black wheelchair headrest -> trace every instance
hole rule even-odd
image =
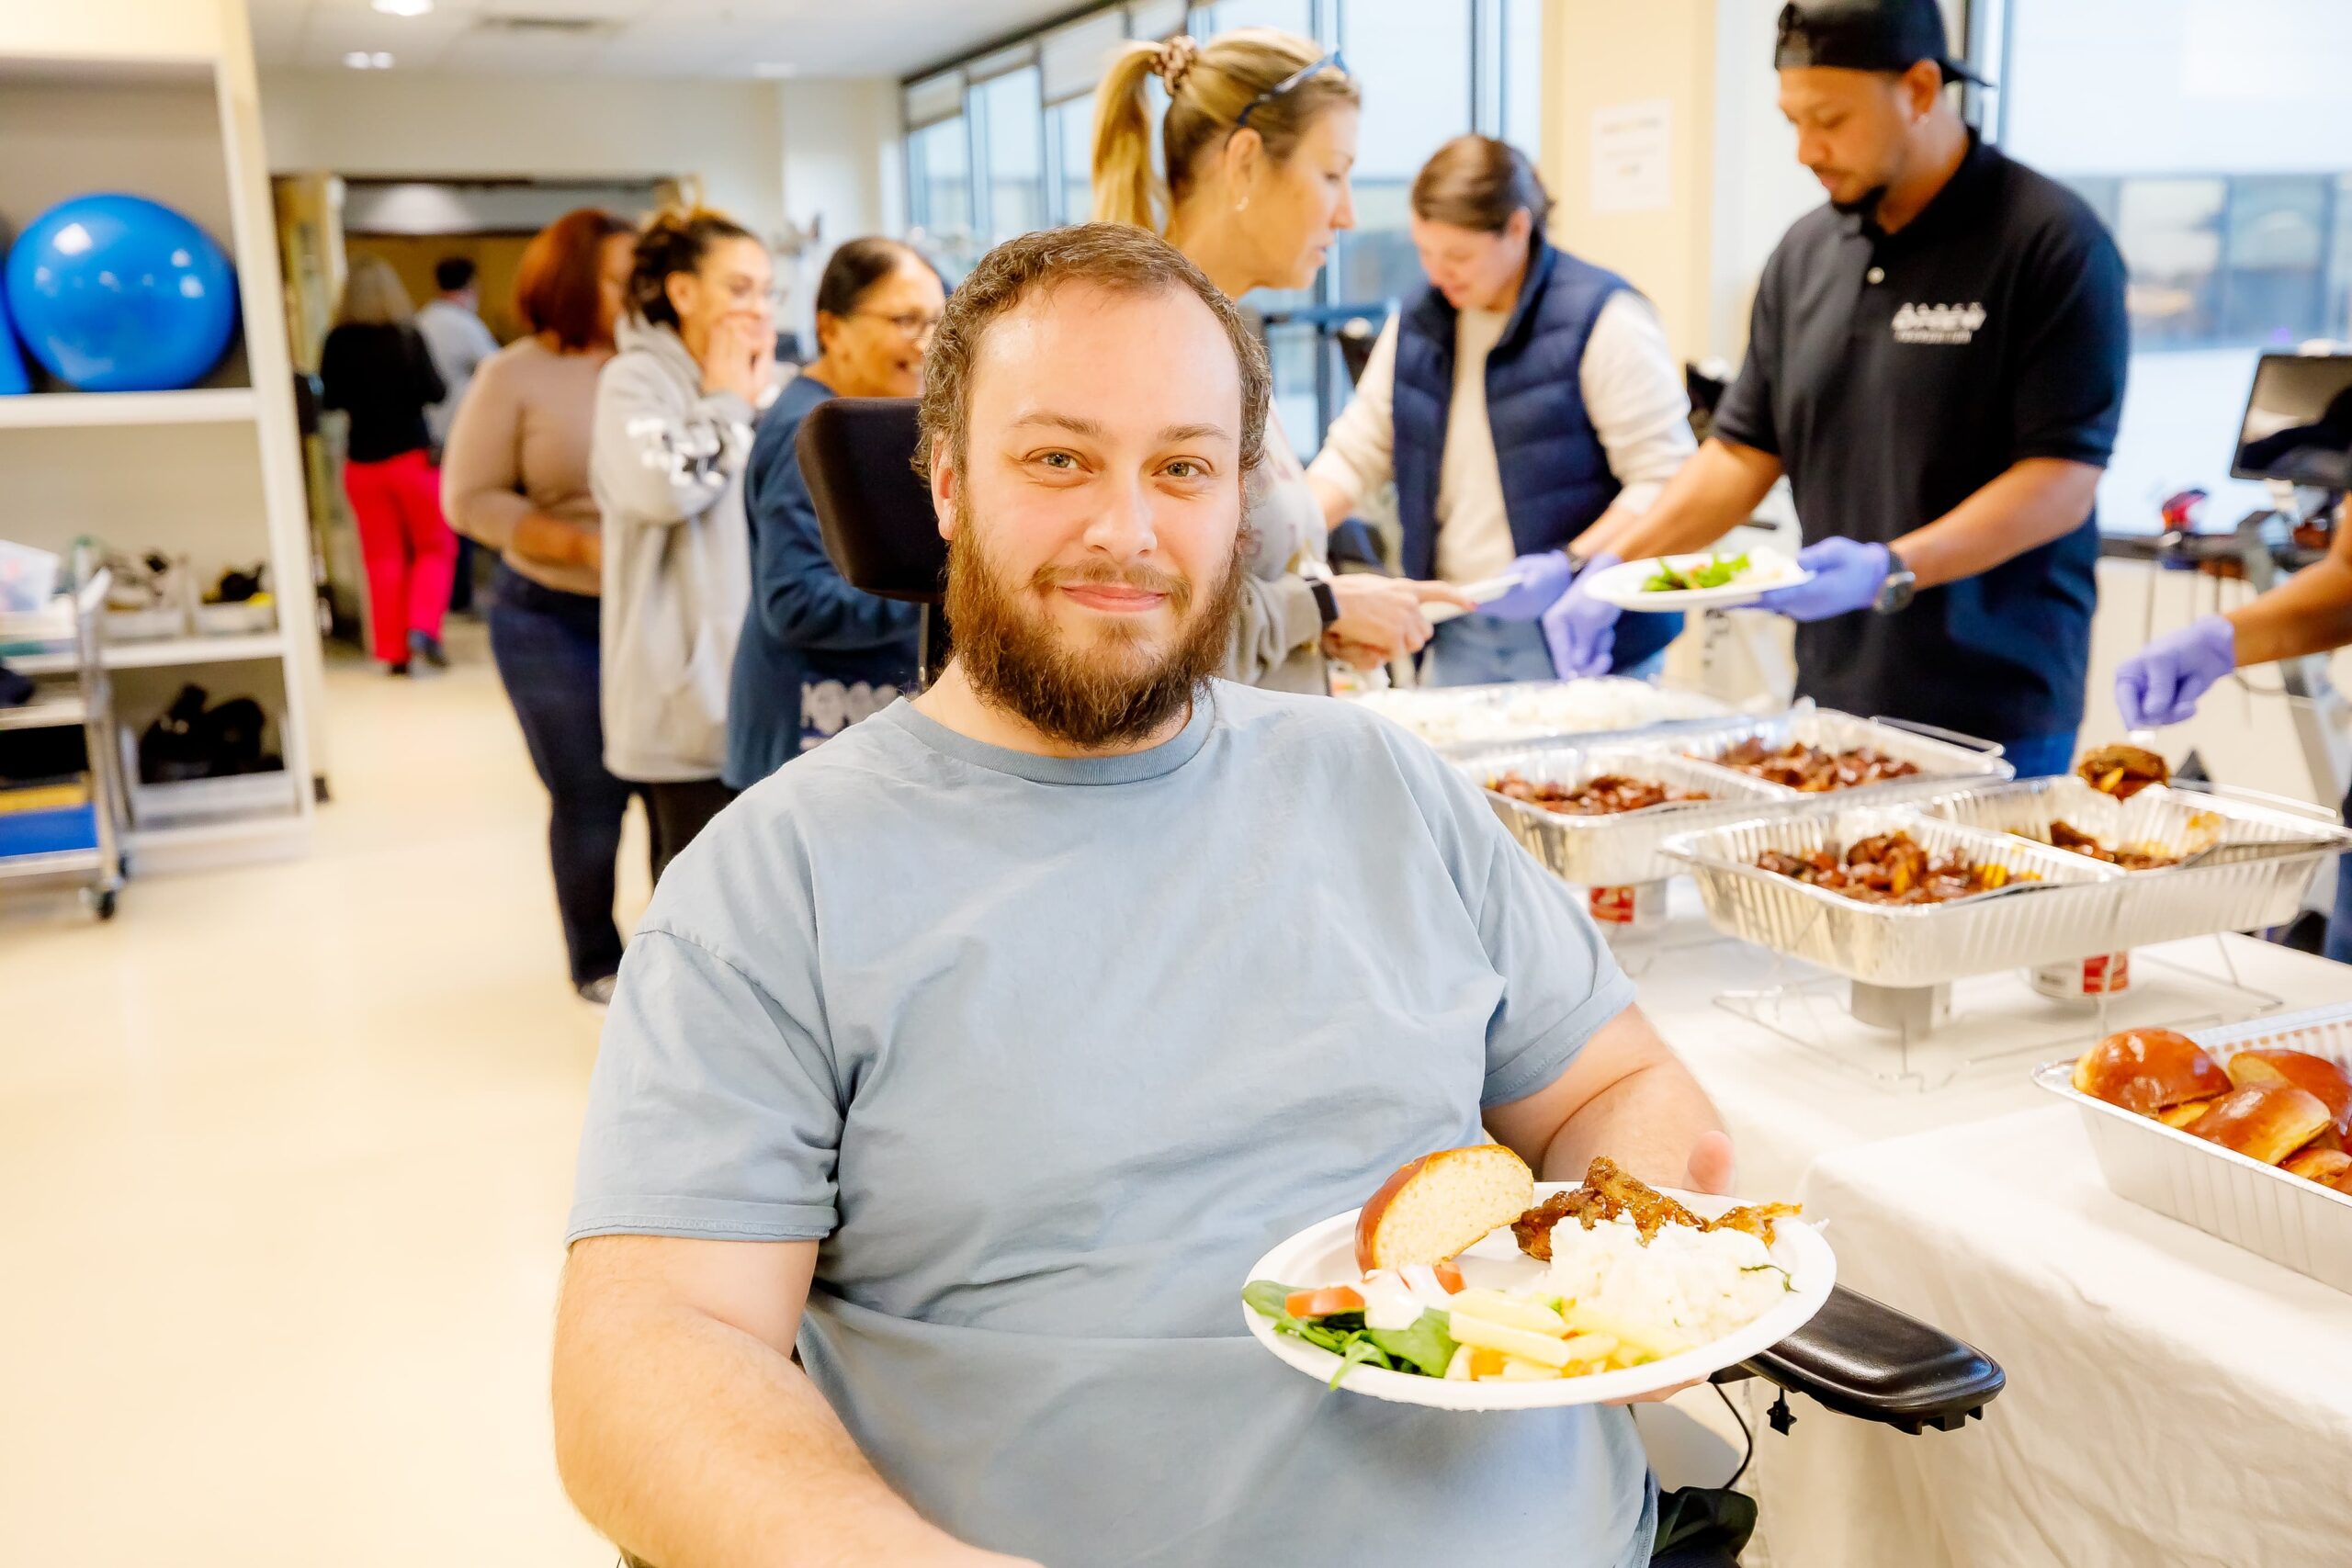
[[[934,604],[943,597],[946,556],[928,484],[910,467],[917,442],[917,400],[834,398],[817,404],[806,415],[795,439],[797,454],[831,560],[852,586],[883,598]]]

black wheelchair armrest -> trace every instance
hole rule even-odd
[[[1973,1347],[1889,1306],[1839,1285],[1809,1324],[1769,1350],[1718,1376],[1719,1382],[1757,1375],[1789,1392],[1805,1394],[1836,1413],[1890,1425],[1914,1436],[1924,1429],[1956,1430],[1999,1394],[2007,1381],[1999,1365]]]

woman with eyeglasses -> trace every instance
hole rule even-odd
[[[744,483],[752,558],[751,604],[735,655],[723,781],[737,792],[749,787],[797,755],[913,690],[918,672],[919,607],[876,597],[850,586],[829,558],[797,454],[797,436],[808,411],[831,397],[906,398],[920,395],[924,355],[945,304],[943,282],[922,255],[895,240],[870,236],[844,243],[827,262],[814,300],[819,356],[787,385],[760,423]]]
[[[759,409],[773,396],[775,337],[769,251],[751,231],[718,212],[697,209],[657,213],[639,231],[614,357],[600,372],[591,455],[591,487],[603,520],[602,698],[606,764],[616,777],[642,784],[650,807],[657,876],[733,795],[722,781],[729,680],[749,599],[750,564],[742,483]]]
[[[1360,90],[1336,54],[1324,55],[1307,39],[1272,28],[1245,28],[1200,43],[1188,37],[1128,44],[1114,60],[1099,90],[1092,173],[1097,220],[1129,223],[1161,233],[1233,299],[1259,288],[1291,289],[1308,286],[1354,218],[1349,180],[1357,145]],[[1265,460],[1250,479],[1248,519],[1252,536],[1227,676],[1253,684],[1289,691],[1329,692],[1326,655],[1367,670],[1419,649],[1431,635],[1424,603],[1471,604],[1453,587],[1359,573],[1332,579],[1323,569],[1328,534],[1319,504],[1279,423],[1269,413]],[[1154,75],[1166,85],[1170,103],[1159,127],[1164,163],[1154,164],[1148,89]]]

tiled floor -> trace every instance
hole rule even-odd
[[[321,812],[313,853],[295,863],[133,883],[117,921],[96,926],[74,901],[0,902],[0,1544],[5,1562],[80,1567],[356,1568],[447,1563],[523,1568],[612,1561],[561,1496],[550,1457],[544,1377],[573,1145],[599,1020],[567,986],[544,856],[543,802],[476,626],[452,626],[460,668],[432,682],[401,683],[354,665],[329,673],[333,806]],[[642,903],[644,851],[634,820],[625,854],[624,908]]]

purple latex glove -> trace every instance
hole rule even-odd
[[[1478,613],[1506,620],[1521,622],[1535,620],[1550,608],[1568,588],[1576,569],[1565,551],[1549,551],[1518,557],[1503,575],[1515,578],[1518,585],[1499,597],[1480,606]]]
[[[2208,615],[2154,641],[2119,667],[2115,682],[2116,704],[2129,728],[2141,729],[2178,724],[2191,717],[2202,694],[2236,667],[2234,627],[2223,615]]]
[[[1540,615],[1541,626],[1556,675],[1566,680],[1607,673],[1611,661],[1615,625],[1622,612],[1617,607],[1590,596],[1586,591],[1587,581],[1621,562],[1615,554],[1603,553],[1595,556],[1577,575],[1577,581]]]
[[[1796,564],[1814,572],[1813,580],[1794,586],[1769,591],[1758,599],[1754,608],[1781,614],[1805,623],[1870,608],[1894,564],[1890,549],[1883,544],[1861,542],[1843,537],[1832,537],[1802,548]]]

